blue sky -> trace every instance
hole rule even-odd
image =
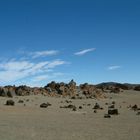
[[[68,1],[64,0],[25,0],[21,1],[17,0],[5,0],[0,2],[0,85],[10,85],[8,84],[17,85],[26,84],[32,86],[43,86],[52,80],[68,82],[69,80],[73,79],[79,83],[89,82],[94,84],[102,82],[111,81],[126,83],[126,82],[133,83],[140,83],[139,73],[140,75],[140,15],[140,1],[138,0],[85,0],[72,0]]]

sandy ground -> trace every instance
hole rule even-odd
[[[0,97],[0,139],[3,140],[140,140],[140,114],[139,116],[133,111],[127,108],[127,106],[136,104],[140,106],[140,92],[127,91],[118,95],[114,94],[107,94],[108,98],[99,100],[88,99],[80,100],[72,100],[72,104],[83,107],[83,109],[77,109],[77,111],[73,111],[69,109],[60,108],[60,106],[69,105],[65,102],[66,98],[56,98],[46,97],[39,95],[35,96],[17,97],[12,98],[16,102],[15,106],[6,106],[4,105],[7,99],[8,98]],[[113,116],[109,119],[104,118],[104,114],[107,113],[107,107],[104,103],[111,103],[112,101],[116,101],[116,105],[119,110],[120,115],[116,116]],[[94,113],[93,107],[96,102],[100,104],[105,110],[100,110]],[[52,106],[43,109],[38,106],[44,102],[48,102],[52,104]],[[19,99],[25,100],[22,105],[18,103]],[[92,104],[89,107],[88,104]],[[28,99],[30,101],[25,101]]]

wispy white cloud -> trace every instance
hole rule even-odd
[[[47,69],[51,69],[57,66],[62,65],[68,63],[64,61],[58,59],[58,60],[53,61],[46,66]]]
[[[120,69],[122,67],[118,65],[113,65],[111,66],[110,67],[109,65],[108,70],[113,70]]]
[[[85,54],[96,50],[96,48],[90,48],[88,49],[82,50],[78,52],[74,53],[74,55],[81,56]]]
[[[56,50],[47,50],[43,51],[31,52],[30,54],[32,57],[33,58],[43,57],[56,55],[57,54],[60,52]]]
[[[34,62],[30,60],[31,61],[27,60],[28,61],[21,60],[17,60],[14,59],[7,61],[0,64],[0,81],[3,83],[8,84],[8,83],[17,81],[23,79],[31,77],[32,78],[37,75],[39,76],[44,75],[46,75],[47,76],[50,71],[51,73],[53,69],[58,66],[66,64],[66,62],[61,60],[44,61],[38,62]],[[38,77],[38,79],[44,78],[42,77]],[[54,77],[54,74],[53,75]]]
[[[18,71],[27,69],[31,67],[33,67],[34,64],[32,63],[27,62],[29,61],[19,61],[11,60],[7,62],[5,62],[0,64],[0,69],[4,70],[8,71],[6,70],[13,71]]]
[[[22,55],[22,59],[26,59],[31,58],[29,59],[34,58],[32,59],[44,57],[57,55],[59,52],[58,50],[50,50],[36,51],[29,52],[24,50],[25,49],[20,49],[16,52],[21,55]]]

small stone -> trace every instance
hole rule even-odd
[[[71,110],[76,111],[76,107],[72,107],[74,108]]]
[[[46,107],[51,106],[51,104],[47,103],[42,103],[40,106],[40,108],[48,108]]]
[[[138,111],[136,115],[140,115],[140,111],[139,113]]]
[[[114,101],[112,101],[112,104],[115,105],[117,103]]]
[[[109,115],[118,115],[119,113],[118,114],[118,109],[109,109],[108,112]]]
[[[96,103],[93,109],[100,109],[100,105],[97,103]]]
[[[18,103],[24,103],[24,101],[23,100],[19,100]]]
[[[79,109],[82,109],[82,106],[79,106]]]
[[[106,114],[105,113],[104,118],[110,118],[112,117],[108,114]]]
[[[97,113],[97,110],[94,110],[94,113]]]
[[[107,107],[112,109],[115,108],[115,105],[110,105],[112,106]]]
[[[105,103],[105,105],[108,105],[108,103]]]

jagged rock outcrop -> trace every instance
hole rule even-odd
[[[80,90],[82,93],[84,95],[88,98],[105,98],[105,96],[101,90],[96,88],[94,85],[90,85],[87,83],[83,84],[80,85]]]
[[[17,86],[15,93],[16,91],[16,95],[20,96],[31,95],[32,93],[32,88],[31,88],[27,86],[19,86],[18,88]]]
[[[48,94],[50,94],[57,95],[55,94],[66,96],[75,96],[77,92],[77,89],[76,82],[73,81],[75,80],[71,80],[68,84],[62,83],[64,82],[58,83],[57,83],[53,81],[51,83],[47,84],[48,85],[44,87]]]
[[[72,79],[69,83],[65,83],[63,82],[57,83],[54,81],[53,80],[50,84],[49,82],[45,87],[36,87],[32,88],[28,86],[24,85],[16,87],[17,86],[10,86],[0,87],[0,96],[7,97],[12,97],[16,95],[19,96],[36,95],[41,94],[45,96],[59,96],[57,97],[64,96],[62,97],[68,96],[72,99],[76,99],[95,98],[104,98],[106,97],[104,93],[105,93],[107,89],[107,94],[108,92],[115,93],[119,93],[123,90],[129,90],[129,89],[133,90],[140,91],[140,85],[130,84],[124,84],[109,82],[111,83],[103,83],[96,85],[92,85],[87,83],[77,86],[76,82],[73,80]]]
[[[0,96],[7,97],[12,97],[17,94],[15,92],[16,87],[14,86],[6,86],[4,87],[0,87]]]
[[[21,96],[36,95],[41,94],[45,96],[45,95],[50,96],[61,96],[63,97],[68,96],[72,99],[78,99],[93,98],[91,99],[98,98],[105,98],[105,96],[102,90],[98,89],[93,85],[89,85],[88,83],[82,84],[79,86],[77,86],[76,82],[73,80],[72,80],[68,83],[63,83],[65,82],[57,83],[54,81],[53,80],[50,84],[49,82],[45,87],[36,87],[32,88],[28,86],[25,85],[16,87],[14,86],[10,86],[0,87],[0,96],[11,97],[15,96],[13,95]]]

